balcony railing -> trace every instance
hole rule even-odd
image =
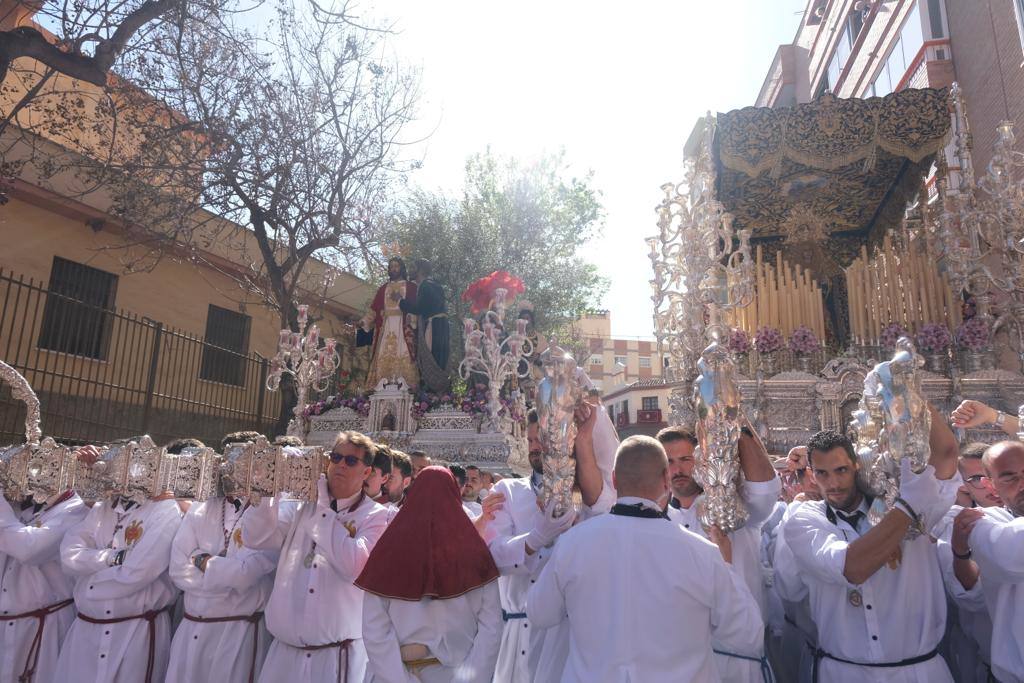
[[[662,411],[659,409],[654,409],[650,410],[637,410],[637,424],[656,424],[662,422]]]

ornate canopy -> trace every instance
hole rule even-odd
[[[750,107],[718,115],[714,149],[719,199],[735,218],[735,227],[752,229],[751,244],[761,244],[769,253],[783,247],[788,257],[825,275],[837,276],[839,267],[848,265],[863,242],[873,242],[902,219],[907,202],[915,197],[935,155],[949,140],[951,122],[947,89],[904,90],[882,98],[840,99],[827,94],[812,102],[783,109]]]

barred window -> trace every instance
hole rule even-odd
[[[113,315],[118,277],[105,271],[54,256],[49,281],[49,290],[46,298],[38,343],[38,348],[101,360],[106,360],[113,323]]]
[[[659,410],[659,402],[658,397],[654,396],[655,397],[642,397],[642,410],[647,411]]]
[[[239,386],[245,385],[246,357],[248,352],[251,323],[250,316],[216,306],[209,305],[200,372],[201,379]]]

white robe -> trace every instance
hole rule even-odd
[[[964,509],[960,506],[954,505],[939,524],[931,532],[937,540],[937,555],[947,594],[955,607],[959,630],[952,630],[949,645],[952,662],[948,662],[955,678],[964,683],[985,683],[989,677],[986,667],[990,662],[992,627],[980,580],[970,591],[965,589],[955,575],[951,541],[954,518]]]
[[[417,602],[387,599],[366,593],[363,610],[363,638],[369,660],[364,683],[444,683],[455,681],[462,683],[489,683],[494,673],[501,636],[502,624],[497,584],[493,582],[460,596],[444,600],[423,599]],[[401,661],[400,645],[419,644],[425,646],[441,664],[425,667],[413,676]]]
[[[274,585],[266,611],[266,626],[275,638],[264,662],[260,680],[269,683],[318,683],[340,679],[339,667],[347,667],[348,681],[361,681],[365,671],[366,655],[361,638],[363,591],[352,584],[361,572],[373,547],[386,528],[388,511],[366,496],[353,512],[348,510],[359,494],[350,499],[338,501],[338,511],[322,510],[314,503],[267,501],[246,510],[241,523],[244,545],[252,549],[281,550]],[[332,647],[308,652],[299,648],[345,641],[352,640],[346,653]]]
[[[763,620],[767,619],[761,560],[761,526],[771,514],[781,492],[781,480],[777,476],[766,482],[744,481],[740,488],[740,494],[748,509],[748,519],[744,526],[731,533],[733,559],[732,567],[743,579],[757,602]],[[716,654],[715,658],[722,681],[729,683],[759,683],[764,679],[759,662],[734,656]],[[697,513],[697,504],[687,508],[677,508],[670,506],[666,510],[670,520],[682,525],[687,530],[707,539]],[[715,642],[715,650],[760,659],[764,656],[763,642],[753,651],[735,652]]]
[[[756,603],[740,577],[722,559],[717,547],[665,520],[602,515],[574,527],[562,536],[546,566],[528,593],[527,608],[531,623],[550,628],[567,616],[569,627],[569,653],[560,680],[567,683],[623,683],[630,681],[717,681],[718,676],[712,656],[712,637],[730,650],[750,651],[760,647],[764,629]]]
[[[30,509],[16,513],[0,491],[0,617],[23,614],[64,601],[72,597],[72,582],[63,572],[60,561],[60,544],[66,531],[84,519],[87,509],[77,494],[49,509],[45,509],[36,514]],[[24,618],[11,621],[0,621],[0,683],[16,683],[25,668],[32,642],[38,630],[38,618]],[[74,605],[70,605],[46,616],[35,671],[35,682],[53,681],[60,646],[75,617]]]
[[[525,660],[531,680],[558,680],[568,658],[570,636],[569,623],[565,621],[545,629],[532,629],[528,619],[513,620],[506,624],[498,669],[498,673],[504,673],[506,662],[517,662],[516,667]],[[607,512],[615,503],[617,496],[612,483],[612,472],[619,442],[616,430],[607,412],[603,410],[598,410],[593,436],[593,445],[595,461],[602,478],[602,490],[592,506],[582,505],[576,524]],[[533,565],[531,581],[535,579],[550,553],[551,547],[536,553],[537,560]],[[520,586],[525,590],[531,585],[520,581]],[[503,606],[507,603],[503,594]],[[537,500],[534,495],[534,509]]]
[[[124,512],[120,505],[115,509],[107,502],[96,503],[83,521],[68,532],[61,546],[63,568],[75,578],[74,597],[78,612],[97,619],[132,617],[156,610],[164,610],[155,620],[155,655],[152,681],[164,680],[170,646],[170,613],[165,610],[175,602],[177,591],[167,573],[171,544],[181,519],[181,511],[173,499],[159,501],[147,501]],[[111,624],[93,624],[76,618],[60,653],[55,680],[136,683],[144,682],[150,641],[148,622],[142,618]],[[109,561],[120,549],[127,549],[123,565],[109,567]],[[123,517],[118,525],[119,512]]]
[[[270,596],[278,552],[271,550],[254,550],[243,546],[240,523],[241,511],[221,497],[201,503],[192,504],[173,540],[169,576],[184,593],[184,612],[200,618],[241,617],[263,612]],[[204,680],[220,683],[244,683],[248,681],[253,662],[254,635],[258,634],[255,674],[259,673],[270,639],[262,618],[255,627],[248,621],[205,623],[183,619],[174,635],[166,682],[171,683],[188,683]],[[199,553],[211,554],[204,573],[191,560]],[[225,549],[225,534],[228,538],[226,556],[219,556]]]
[[[503,494],[505,498],[502,508],[495,512],[494,520],[488,524],[489,548],[500,572],[499,585],[501,609],[506,616],[494,681],[505,683],[531,683],[535,669],[530,669],[530,654],[535,651],[534,661],[538,661],[542,642],[542,633],[532,627],[525,617],[508,618],[508,615],[526,615],[526,594],[550,553],[550,548],[543,548],[533,555],[525,553],[525,538],[543,517],[529,478],[501,480],[494,485],[493,492]]]
[[[985,516],[977,522],[971,532],[969,540],[974,559],[980,570],[980,583],[992,622],[991,658],[993,674],[1003,683],[1021,683],[1024,679],[1024,519],[1015,517],[1005,508],[990,507],[984,510]]]
[[[787,547],[792,552],[797,570],[809,592],[811,611],[817,628],[819,648],[833,655],[855,662],[894,663],[926,654],[937,648],[944,635],[946,615],[946,598],[933,540],[927,534],[901,543],[902,559],[897,570],[884,565],[860,586],[851,585],[844,576],[847,547],[862,535],[843,520],[829,521],[824,501],[804,502],[785,523],[784,534]],[[938,683],[953,680],[941,655],[911,666],[884,668],[852,665],[824,657],[818,664],[819,680],[840,683],[884,682],[889,683]],[[957,474],[951,480],[939,480],[942,505],[937,504],[924,514],[925,529],[931,529],[951,506],[962,480]],[[860,592],[859,607],[851,603],[850,593],[853,589]],[[866,533],[871,523],[865,519],[858,525]]]
[[[817,643],[817,631],[811,614],[808,588],[801,578],[800,570],[786,542],[784,530],[787,522],[804,503],[799,500],[788,504],[776,534],[773,555],[773,588],[780,598],[786,616],[783,628],[783,651],[788,660],[786,668],[797,673],[793,680],[803,683],[811,683],[813,675],[813,656],[811,650]],[[776,672],[777,679],[781,676],[782,672]]]

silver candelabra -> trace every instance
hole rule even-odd
[[[1015,150],[1014,122],[1003,121],[998,125],[994,153],[983,177],[976,181],[971,155],[971,137],[964,99],[958,84],[954,84],[950,95],[955,119],[954,145],[960,168],[957,179],[948,178],[939,185],[942,204],[938,219],[938,229],[942,264],[955,292],[964,291],[974,297],[978,316],[986,322],[991,336],[1005,329],[1024,371],[1024,154]]]
[[[309,390],[322,391],[327,389],[330,379],[340,366],[340,359],[334,338],[326,338],[321,348],[319,330],[317,324],[308,324],[308,305],[299,305],[298,310],[298,325],[300,333],[287,328],[280,331],[278,353],[271,360],[266,386],[271,392],[279,389],[283,375],[292,375],[296,386],[297,401],[293,410],[294,418],[289,422],[287,434],[302,437],[304,433],[303,424],[303,413],[307,405]]]
[[[464,319],[464,342],[465,356],[459,366],[459,376],[468,382],[474,373],[486,377],[488,385],[488,423],[492,431],[500,431],[500,390],[506,381],[514,377],[526,377],[530,371],[528,362],[520,363],[533,354],[533,345],[527,334],[527,320],[517,319],[515,327],[503,341],[500,336],[505,329],[505,318],[507,289],[498,287],[494,292],[494,307],[486,312],[481,324],[470,318]]]

